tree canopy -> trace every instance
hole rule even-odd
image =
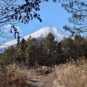
[[[8,23],[11,23],[15,22],[20,21],[24,23],[27,23],[34,18],[36,18],[40,21],[42,21],[39,14],[36,12],[40,10],[40,3],[43,1],[47,1],[45,0],[24,0],[26,1],[21,4],[18,4],[18,6],[16,2],[19,2],[15,0],[1,0],[0,3],[0,16],[1,14],[0,18],[1,16],[0,21],[0,25]]]
[[[69,22],[73,24],[73,27],[70,27],[66,25],[65,24],[64,29],[70,31],[72,34],[73,35],[76,33],[80,34],[81,33],[87,32],[87,1],[85,0],[53,0],[55,1],[59,1],[60,2],[62,7],[66,9],[65,10],[69,13],[71,13],[71,17],[69,18]]]
[[[4,26],[10,24],[11,25],[11,29],[9,30],[11,34],[12,33],[14,32],[14,36],[15,38],[19,38],[19,36],[20,38],[19,33],[16,27],[15,28],[15,24],[21,22],[25,24],[29,22],[34,19],[38,19],[41,23],[42,21],[41,17],[40,19],[40,14],[38,12],[40,9],[40,3],[45,2],[43,1],[48,1],[46,0],[23,0],[25,1],[21,4],[17,3],[19,1],[17,0],[1,0],[0,3],[0,36],[6,38],[6,34],[5,36],[2,36],[6,29],[5,30]]]

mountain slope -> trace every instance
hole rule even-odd
[[[48,27],[44,27],[35,32],[24,37],[22,37],[26,40],[29,40],[27,39],[31,36],[33,38],[44,38],[50,33],[52,33],[54,36],[56,41],[58,41],[58,42],[64,39],[65,35],[61,32],[55,27],[50,27],[46,26]],[[6,48],[10,46],[16,45],[17,44],[17,40],[15,39],[16,40],[12,40],[8,42],[3,45],[0,46],[0,48]]]
[[[46,26],[48,27],[44,27],[37,31],[31,34],[24,37],[26,40],[30,37],[29,36],[33,37],[34,38],[40,38],[40,37],[44,38],[50,33],[52,33],[54,36],[56,41],[60,41],[65,37],[63,33],[58,30],[58,29],[54,27],[50,27]]]

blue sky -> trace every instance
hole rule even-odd
[[[42,9],[39,11],[39,15],[40,14],[43,21],[42,23],[40,22],[36,19],[34,19],[34,20],[29,22],[28,24],[19,23],[15,26],[18,26],[20,29],[20,35],[25,36],[34,32],[43,27],[48,26],[52,26],[57,28],[61,31],[66,35],[67,35],[71,34],[69,32],[65,32],[63,28],[64,25],[73,25],[69,23],[68,18],[72,15],[70,14],[63,8],[61,6],[59,3],[55,3],[51,0],[48,1],[50,2],[46,2],[42,3],[40,7]],[[8,40],[8,38],[4,38],[0,37],[0,44],[6,43],[5,42],[10,40],[13,39],[14,39],[14,35],[12,36],[11,34],[11,38],[10,36]],[[22,4],[24,0],[18,0],[17,3],[18,5],[19,3]],[[87,35],[87,33],[83,33],[82,35]],[[9,36],[8,34],[7,36]],[[6,34],[5,35],[6,37]]]
[[[50,2],[46,2],[42,3],[40,8],[42,9],[39,11],[39,12],[41,16],[43,22],[42,23],[40,22],[36,19],[34,19],[34,20],[29,22],[28,24],[19,23],[15,26],[18,26],[20,29],[20,35],[25,36],[34,32],[43,27],[48,26],[52,26],[57,28],[61,31],[66,35],[69,35],[69,32],[65,32],[63,28],[64,25],[66,25],[70,24],[68,20],[68,19],[70,15],[71,14],[67,13],[68,12],[64,10],[64,7],[63,9],[59,3],[55,3],[51,0],[48,1]],[[4,38],[0,37],[0,44],[6,43],[5,42],[10,40],[13,39],[14,39],[14,34],[12,37],[12,34],[8,40],[8,38]],[[18,3],[22,4],[24,0],[18,0],[17,4],[20,4]],[[7,35],[8,37],[10,36],[8,35]],[[6,37],[6,34],[5,35]]]
[[[63,30],[63,26],[66,24],[69,24],[68,19],[68,17],[71,15],[67,13],[64,9],[64,7],[63,9],[59,3],[55,3],[51,1],[47,2],[48,3],[45,2],[41,4],[41,8],[40,12],[39,12],[43,21],[42,23],[40,22],[36,19],[35,18],[32,22],[31,20],[28,24],[23,24],[21,23],[16,25],[20,27],[21,31],[21,33],[20,31],[21,35],[26,36],[24,35],[30,34],[34,32],[43,27],[48,26],[53,26],[58,28],[58,29],[66,34],[69,34]]]

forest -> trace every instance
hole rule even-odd
[[[80,58],[85,58],[86,60],[87,56],[87,38],[85,37],[83,37],[79,35],[77,35],[71,38],[72,37],[65,38],[61,41],[59,42],[54,40],[55,38],[53,34],[51,33],[49,33],[46,38],[41,38],[37,39],[30,37],[29,38],[27,41],[24,39],[22,39],[20,43],[15,46],[17,47],[13,46],[12,46],[6,49],[4,53],[1,53],[0,58],[0,64],[5,64],[7,65],[16,63],[17,64],[31,66],[38,66],[42,65],[51,66],[58,64],[63,64],[71,60],[74,60],[75,61],[79,59]]]
[[[19,3],[21,1],[11,0],[1,0],[0,3],[0,37],[8,38],[6,33],[4,36],[4,32],[7,30],[3,27],[8,25],[9,24],[11,25],[11,29],[7,31],[11,34],[13,34],[13,36],[18,42],[15,46],[10,46],[3,51],[0,55],[0,87],[87,87],[87,39],[86,34],[83,35],[81,34],[87,32],[87,1],[85,0],[52,0],[54,4],[55,3],[60,3],[61,7],[64,8],[65,11],[70,14],[70,17],[68,18],[69,22],[70,23],[63,26],[62,26],[64,30],[70,32],[70,36],[66,38],[65,38],[59,42],[55,40],[55,36],[51,33],[50,33],[44,38],[40,37],[42,38],[37,39],[30,36],[28,40],[23,39],[19,42],[20,37],[20,33],[16,28],[17,23],[27,24],[34,19],[38,19],[41,23],[43,20],[40,16],[39,10],[40,12],[40,6],[43,2],[44,4],[49,2],[51,0],[23,0],[23,2]],[[0,39],[1,42],[0,45],[5,43],[2,42],[3,39]]]

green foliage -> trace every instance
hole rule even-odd
[[[55,50],[55,48],[56,44],[54,40],[55,39],[53,34],[51,33],[50,32],[46,38],[45,37],[44,45],[44,49],[46,53],[46,64],[49,65],[55,64],[55,59],[54,61],[55,55],[56,48]]]
[[[39,39],[31,38],[27,41],[26,41],[23,39],[20,43],[20,44],[15,47],[11,47],[7,49],[6,49],[4,53],[0,55],[0,64],[7,64],[5,65],[13,63],[22,64],[29,66],[34,66],[43,65],[52,66],[52,65],[64,63],[68,61],[69,60],[71,60],[71,58],[75,60],[76,61],[79,57],[83,57],[87,58],[87,39],[82,37],[78,35],[75,36],[74,39],[68,38],[66,38],[60,42],[56,42],[54,38],[54,35],[50,33],[49,33],[47,37],[44,39]]]

